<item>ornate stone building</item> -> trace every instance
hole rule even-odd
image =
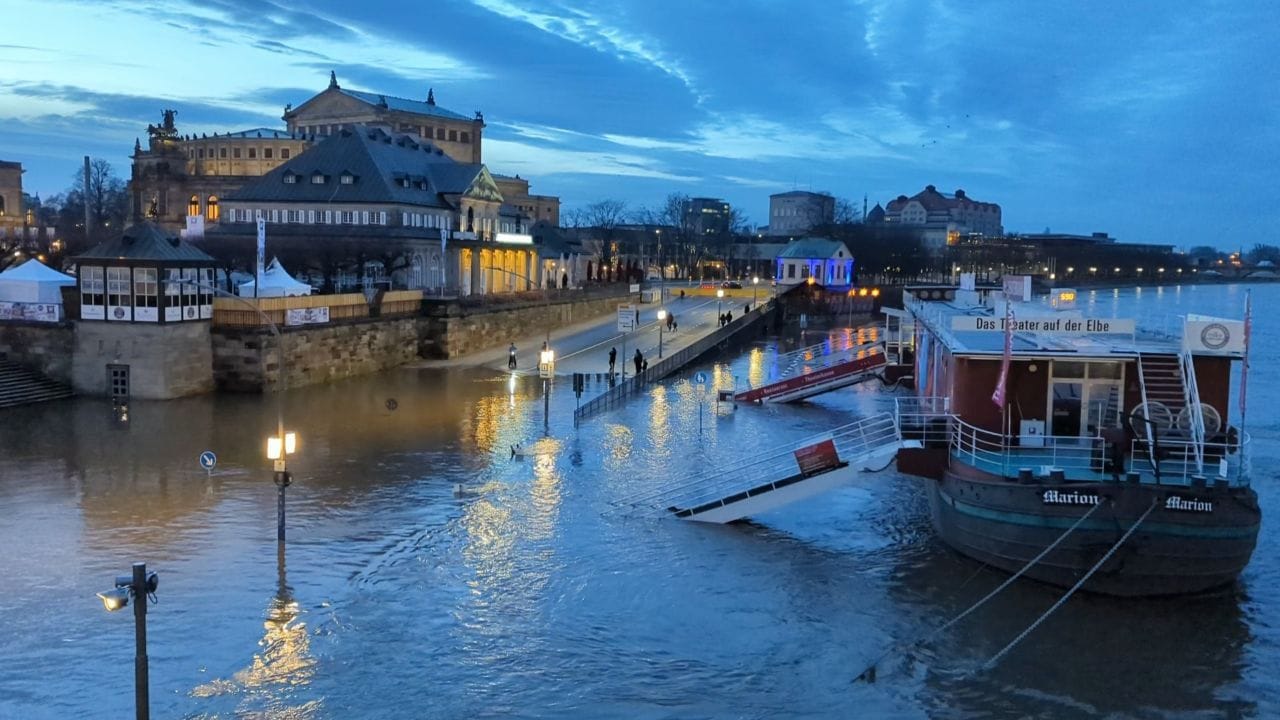
[[[990,237],[998,237],[1003,234],[1001,209],[998,204],[976,201],[968,197],[964,190],[957,189],[954,194],[942,194],[932,185],[928,185],[924,190],[911,197],[900,195],[885,207],[884,224],[897,225],[918,229],[927,247],[936,248],[957,243],[960,237],[971,234],[978,234]]]
[[[23,206],[22,175],[23,171],[20,163],[7,161],[0,161],[0,227],[22,227],[24,210]]]
[[[513,177],[495,174],[493,176],[507,204],[515,208],[530,226],[537,222],[545,222],[557,228],[559,223],[560,200],[557,196],[537,195],[530,194],[528,179],[521,178],[518,174]]]
[[[208,236],[243,240],[251,249],[259,218],[265,221],[267,253],[272,254],[273,239],[351,245],[389,240],[403,243],[411,259],[398,284],[413,288],[447,288],[465,295],[530,289],[542,282],[537,256],[527,225],[505,201],[490,172],[482,164],[460,163],[418,136],[389,133],[382,128],[356,125],[320,139],[313,148],[225,197],[222,221]]]
[[[358,124],[383,127],[394,133],[410,134],[429,142],[459,163],[483,163],[482,146],[484,126],[483,115],[477,110],[472,118],[436,105],[433,89],[428,91],[425,100],[421,101],[341,88],[335,74],[331,72],[329,87],[297,107],[286,106],[283,118],[290,133],[320,136],[331,135],[344,128],[349,129]]]
[[[129,191],[131,202],[131,216],[134,221],[152,220],[171,232],[187,229],[187,216],[198,216],[206,226],[219,222],[222,212],[221,201],[226,195],[301,153],[312,144],[313,138],[290,134],[286,131],[263,128],[208,136],[180,135],[175,124],[176,110],[165,110],[161,124],[147,126],[148,144],[145,149],[135,140]]]

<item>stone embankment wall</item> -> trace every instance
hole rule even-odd
[[[70,385],[72,378],[72,361],[75,344],[74,328],[70,322],[48,323],[6,321],[0,324],[0,358],[42,374],[54,380]]]
[[[285,387],[291,388],[337,380],[396,367],[415,360],[420,346],[419,329],[422,318],[399,318],[358,320],[321,326],[289,328],[282,331],[284,350]],[[218,391],[257,392],[278,389],[281,378],[276,337],[268,330],[253,328],[217,327],[212,330],[213,372]]]
[[[585,321],[615,311],[618,305],[633,302],[635,296],[619,295],[618,296],[553,303],[532,302],[515,306],[496,308],[490,307],[468,308],[457,303],[440,303],[427,306],[427,315],[422,321],[420,355],[425,358],[446,359],[453,358],[500,345],[504,346],[512,339]]]
[[[121,323],[94,321],[76,321],[71,381],[76,393],[101,396],[109,394],[107,366],[112,365],[129,365],[130,396],[143,399],[168,399],[206,393],[213,389],[211,369],[210,331],[208,322],[159,323]]]

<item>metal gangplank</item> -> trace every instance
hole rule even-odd
[[[832,350],[827,343],[810,346],[778,356],[777,364],[781,372],[767,384],[736,394],[735,399],[740,402],[793,402],[855,384],[877,374],[887,364],[884,343],[878,340],[858,345],[850,345]]]
[[[822,434],[733,463],[720,465],[713,469],[684,479],[678,483],[618,501],[614,505],[616,510],[649,515],[669,515],[680,519],[722,524],[766,512],[846,484],[863,471],[882,469],[896,454],[902,442],[894,414],[884,413],[863,419]],[[796,454],[824,444],[827,440],[835,447],[835,461],[803,473]]]

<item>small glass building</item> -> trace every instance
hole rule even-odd
[[[141,222],[126,228],[120,236],[103,242],[76,257],[81,319],[112,322],[151,323],[173,323],[209,320],[212,316],[213,294],[215,260],[204,252],[152,222]]]

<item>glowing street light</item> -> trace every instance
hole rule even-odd
[[[752,280],[753,288],[753,303],[752,301],[753,308],[757,303],[757,293],[759,280],[759,276],[753,276]]]
[[[278,529],[278,542],[285,542],[285,520],[286,516],[285,505],[286,489],[292,482],[292,475],[287,469],[287,456],[295,453],[297,448],[297,434],[293,432],[285,432],[281,427],[276,435],[267,438],[266,453],[268,459],[273,461],[274,475],[274,481],[278,488],[278,505],[277,509]]]
[[[147,598],[153,598],[158,586],[158,575],[154,572],[147,572],[145,563],[133,563],[131,576],[118,576],[115,581],[115,588],[96,594],[108,612],[114,612],[127,606],[132,598],[134,602],[135,630],[135,697],[136,719],[149,720],[149,671],[146,647],[146,620]]]
[[[721,313],[721,302],[725,294],[724,289],[717,289],[716,294],[717,298],[717,302],[718,318]]]

